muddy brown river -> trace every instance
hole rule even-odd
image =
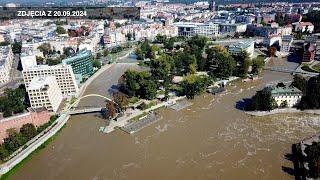
[[[291,144],[320,131],[320,120],[319,116],[300,114],[285,114],[262,117],[251,117],[236,108],[237,102],[250,97],[259,89],[271,82],[292,80],[291,75],[277,72],[263,72],[263,79],[256,82],[246,83],[233,83],[225,93],[215,96],[206,94],[195,98],[192,106],[177,112],[170,109],[160,109],[157,114],[163,119],[145,128],[137,133],[130,135],[118,130],[110,134],[103,134],[98,131],[99,127],[105,125],[104,120],[94,115],[87,115],[73,116],[62,131],[58,134],[57,138],[37,154],[14,175],[12,179],[46,180],[51,179],[75,179],[94,180],[107,179],[154,180],[181,179],[185,180],[224,179],[292,179],[288,172],[293,166],[291,162],[285,158],[286,154],[291,152]],[[92,85],[97,87],[91,87],[87,93],[93,93],[95,89],[99,89],[107,78],[99,77]]]

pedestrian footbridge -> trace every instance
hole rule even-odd
[[[92,97],[99,97],[105,99],[107,101],[111,101],[115,103],[113,100],[107,97],[97,94],[89,94],[81,97],[74,102],[67,108],[61,113],[71,115],[82,114],[91,113],[100,112],[104,109],[106,108],[104,107],[98,107],[88,106],[76,107],[80,101],[81,100],[85,98]]]
[[[72,115],[82,114],[91,113],[101,112],[104,108],[105,107],[93,107],[91,108],[74,109],[70,109],[67,113],[67,114]]]

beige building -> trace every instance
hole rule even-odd
[[[29,67],[29,68],[23,71],[23,75],[25,84],[27,88],[28,88],[33,78],[38,77],[54,76],[62,93],[64,96],[75,95],[80,91],[76,82],[75,76],[72,69],[70,65],[57,65],[53,66],[43,65],[39,65],[37,66]]]
[[[31,107],[34,108],[39,108],[44,107],[49,111],[57,112],[58,109],[63,99],[63,98],[62,94],[55,77],[53,76],[48,76],[44,77],[37,77],[33,78],[28,87],[27,90],[30,99]]]
[[[278,85],[276,86],[271,88],[271,95],[274,99],[279,107],[281,107],[285,105],[287,107],[293,107],[297,105],[300,101],[303,94],[300,90],[294,87],[286,85]]]
[[[11,48],[8,46],[0,46],[0,84],[8,82],[10,79],[10,73],[12,66],[13,58],[13,54]]]

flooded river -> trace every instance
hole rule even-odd
[[[84,179],[88,180],[111,179],[128,179],[132,180],[153,179],[182,179],[186,180],[209,179],[293,179],[287,172],[292,167],[292,163],[284,156],[291,151],[291,144],[314,134],[320,130],[320,120],[319,116],[300,114],[284,114],[265,117],[252,117],[235,108],[238,102],[245,98],[249,98],[259,89],[271,82],[292,80],[289,74],[270,72],[264,72],[263,79],[253,83],[233,83],[224,94],[215,96],[206,94],[195,98],[192,106],[177,112],[173,110],[164,108],[159,110],[158,114],[163,119],[133,135],[129,135],[119,130],[109,134],[103,134],[98,131],[99,127],[105,125],[105,121],[94,115],[73,116],[55,140],[37,154],[14,175],[11,179],[30,179],[34,180],[53,179]],[[93,91],[87,93],[93,93],[96,89],[92,87],[87,91]],[[98,78],[102,81],[107,78]]]

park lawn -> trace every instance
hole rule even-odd
[[[312,67],[312,68],[317,71],[320,72],[320,63],[317,64]]]
[[[302,64],[304,65],[300,68],[303,70],[309,72],[315,73],[319,73],[320,71],[318,71],[314,69],[310,68],[311,67],[307,64]]]

